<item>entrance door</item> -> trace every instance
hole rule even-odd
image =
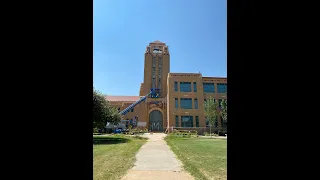
[[[149,129],[152,131],[163,131],[163,117],[162,113],[158,110],[155,110],[151,112],[149,116]]]

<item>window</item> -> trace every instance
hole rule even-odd
[[[162,57],[159,57],[159,63],[158,61],[159,65],[159,68],[162,67]]]
[[[161,89],[161,79],[159,77],[158,82],[159,80],[158,85],[158,89]]]
[[[222,99],[219,99],[218,102],[219,107],[221,108],[221,105]]]
[[[174,82],[175,93],[176,92],[178,91],[178,82]]]
[[[156,57],[153,57],[152,62],[152,67],[156,67]]]
[[[221,117],[221,121],[222,127],[225,127],[223,128],[227,127],[227,121],[224,121]]]
[[[203,88],[205,93],[214,93],[215,92],[214,87],[214,83],[203,83]]]
[[[129,119],[126,119],[126,123],[125,124],[127,125],[125,125],[127,129],[129,125]]]
[[[197,87],[196,82],[193,82],[193,86],[194,92],[197,92]]]
[[[178,109],[178,98],[175,98],[175,108]]]
[[[181,127],[193,127],[193,116],[181,116]]]
[[[154,90],[156,82],[155,78],[152,78],[152,87]]]
[[[199,127],[199,120],[198,116],[195,117],[196,121],[196,127]]]
[[[214,127],[216,127],[217,129],[218,125],[218,119],[216,119],[214,123]]]
[[[226,93],[227,91],[227,84],[222,83],[218,83],[217,85],[218,93]]]
[[[134,112],[134,108],[133,109],[132,107],[131,112]]]
[[[155,67],[153,67],[152,70],[152,88],[155,88],[156,84],[156,79],[155,81],[156,76],[155,78],[156,74]]]
[[[191,82],[180,82],[180,92],[191,92]]]
[[[160,58],[159,56],[159,62],[158,75],[158,88],[161,89],[161,83],[162,73],[162,69],[160,63],[161,62],[162,62],[161,56]]]
[[[210,123],[208,118],[206,117],[205,116],[206,123],[206,127],[210,127]],[[218,117],[216,117],[216,120],[214,122],[213,127],[218,127]]]
[[[183,109],[192,109],[192,99],[190,98],[181,98],[180,101],[180,107]]]
[[[194,109],[198,109],[198,100],[196,99],[194,99]]]
[[[209,119],[208,121],[207,117],[205,117],[206,125],[206,127],[209,127]]]
[[[179,127],[180,127],[179,124],[179,116],[175,116],[176,125],[174,126]]]

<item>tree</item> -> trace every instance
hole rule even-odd
[[[223,99],[221,103],[221,108],[220,112],[222,119],[224,122],[225,123],[227,123],[227,100],[225,99]]]
[[[94,89],[93,90],[93,128],[97,128],[101,129],[105,127],[107,123],[107,122],[118,123],[120,120],[120,116],[115,108],[111,107],[111,106],[105,98],[104,95]]]
[[[109,108],[110,116],[108,118],[110,121],[107,122],[113,122],[114,124],[118,124],[120,122],[121,118],[121,116],[118,111],[116,107],[111,107],[109,104]]]
[[[205,111],[205,115],[207,118],[209,122],[210,128],[210,136],[211,134],[211,128],[212,126],[215,122],[218,116],[218,103],[215,102],[215,99],[211,98],[213,97],[208,97],[210,98],[206,100],[208,101],[205,101],[204,105]]]

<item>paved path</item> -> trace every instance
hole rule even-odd
[[[138,152],[136,156],[136,161],[133,168],[129,170],[128,174],[123,177],[122,180],[193,180],[194,178],[190,175],[185,172],[182,168],[182,163],[176,158],[174,154],[166,143],[163,139],[167,134],[161,133],[155,133],[153,134],[144,134],[144,136],[149,138],[146,144],[144,144]]]

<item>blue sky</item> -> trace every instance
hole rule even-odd
[[[200,71],[203,76],[227,77],[227,13],[226,0],[163,0],[159,1],[145,0],[94,0],[93,19],[93,79],[94,87],[101,92],[107,95],[131,95],[135,96],[139,95],[140,85],[143,81],[144,53],[147,45],[151,42],[157,40],[165,43],[169,46],[170,56],[170,72],[175,72],[196,73]]]

